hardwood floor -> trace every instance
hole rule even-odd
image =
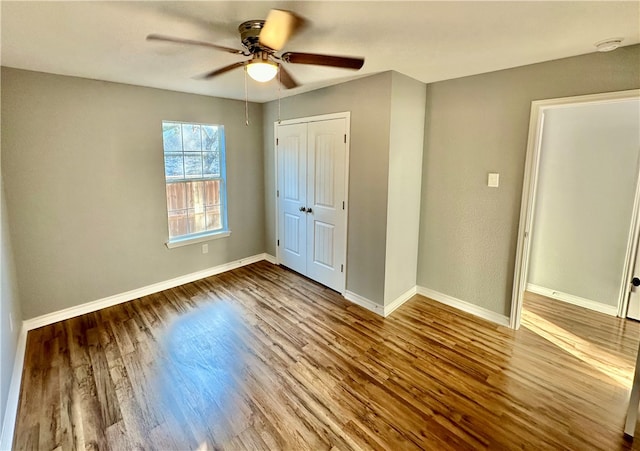
[[[293,450],[406,449],[630,449],[622,434],[628,394],[640,332],[640,324],[588,312],[573,312],[575,322],[566,323],[558,307],[536,296],[527,297],[521,330],[514,332],[417,295],[386,320],[348,302],[338,294],[292,272],[265,261],[29,332],[14,445],[16,449],[181,449],[289,449]]]

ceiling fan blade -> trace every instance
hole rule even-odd
[[[272,9],[269,13],[259,36],[259,41],[260,45],[264,46],[276,51],[282,49],[286,43],[302,26],[306,22],[303,18],[289,11],[284,10]]]
[[[151,34],[146,37],[147,40],[152,40],[182,44],[203,46],[213,48],[217,50],[224,51],[229,53],[238,54],[243,54],[242,50],[235,49],[227,47],[217,45],[209,42],[186,39],[162,35],[156,34]]]
[[[291,52],[287,52],[282,55],[281,59],[292,64],[305,64],[327,66],[356,70],[361,69],[364,63],[364,58],[350,57],[305,53]]]
[[[244,62],[239,62],[220,68],[208,73],[204,74],[196,78],[208,79],[222,74],[237,68],[245,66],[248,62],[249,61],[242,61]]]
[[[292,89],[300,86],[290,74],[288,71],[286,71],[283,65],[279,63],[279,80],[283,86],[287,89]]]

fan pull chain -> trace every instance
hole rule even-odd
[[[282,123],[281,122],[281,88],[282,84],[281,79],[281,67],[279,67],[278,74],[278,124]],[[278,65],[281,66],[281,64]]]
[[[244,80],[245,100],[245,125],[249,127],[249,120],[248,101],[248,88],[247,73],[247,69],[245,65],[244,72]]]

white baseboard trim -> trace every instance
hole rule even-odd
[[[23,323],[18,339],[9,389],[5,409],[4,422],[3,420],[2,429],[0,433],[0,450],[11,450],[13,445],[13,439],[18,407],[22,373],[23,372],[24,358],[26,347],[26,340],[28,331]]]
[[[388,316],[394,311],[410,299],[417,294],[417,288],[418,287],[414,286],[402,294],[392,302],[384,306],[384,317]]]
[[[366,309],[379,315],[384,317],[384,307],[381,305],[376,303],[353,292],[346,290],[344,294],[344,298]]]
[[[265,253],[264,255],[264,259],[270,263],[275,264],[277,264],[277,260],[276,257],[271,255],[272,254]]]
[[[526,290],[532,293],[537,294],[578,306],[613,316],[617,316],[618,312],[618,307],[605,304],[577,296],[551,289],[528,283],[526,286]]]
[[[433,300],[479,317],[497,324],[508,327],[510,323],[508,316],[502,315],[484,308],[459,299],[453,297],[422,286],[417,286],[417,294],[419,294]]]
[[[347,290],[344,294],[345,299],[358,305],[383,317],[387,317],[394,311],[416,294],[416,287],[412,287],[393,301],[387,305],[383,306],[355,293]]]
[[[93,301],[33,318],[24,321],[27,331],[44,326],[109,307],[168,289],[172,288],[250,264],[263,260],[268,260],[265,253],[252,256],[199,271],[118,294]]]

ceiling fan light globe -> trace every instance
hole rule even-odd
[[[247,65],[247,71],[250,77],[256,81],[261,82],[267,82],[271,80],[276,76],[278,69],[277,65],[273,63],[269,62],[255,62]]]

